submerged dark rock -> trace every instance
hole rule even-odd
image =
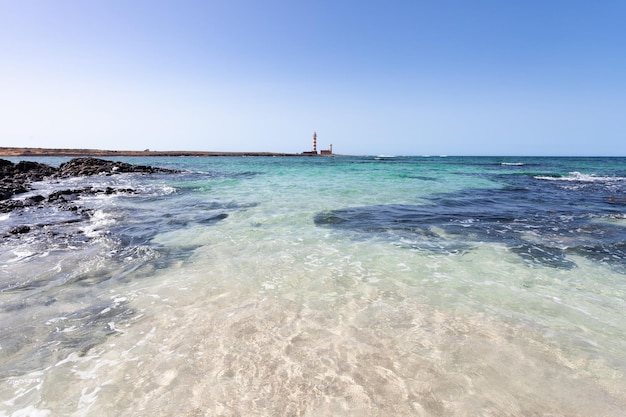
[[[17,209],[36,206],[41,202],[45,200],[44,196],[36,195],[20,200],[6,200],[0,201],[0,213],[7,213]]]
[[[17,226],[11,229],[10,232],[10,233],[15,235],[18,234],[22,234],[30,232],[31,228],[29,226],[25,225],[20,225],[22,226]]]

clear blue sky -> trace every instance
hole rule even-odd
[[[461,1],[245,0],[165,1],[147,0],[0,0],[0,146],[124,149],[299,152],[310,149],[312,131],[318,132],[318,149],[332,143],[336,152],[350,154],[443,155],[626,155],[626,0]]]

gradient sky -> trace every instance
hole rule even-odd
[[[299,152],[309,150],[313,130],[318,132],[318,149],[331,143],[337,153],[401,155],[626,155],[626,1],[580,0],[502,1],[207,0],[203,1],[115,0],[0,0],[0,146],[118,149]]]

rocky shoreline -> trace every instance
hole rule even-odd
[[[47,205],[53,205],[60,209],[73,212],[78,215],[77,221],[90,215],[89,211],[81,208],[72,203],[82,195],[110,194],[119,193],[132,194],[136,191],[128,187],[123,189],[107,187],[102,189],[93,187],[88,187],[76,189],[66,189],[53,192],[48,196],[36,195],[14,200],[14,196],[32,191],[31,183],[49,179],[63,179],[73,177],[81,177],[95,175],[115,175],[123,173],[141,173],[145,174],[162,173],[176,173],[177,171],[142,165],[137,165],[88,157],[89,158],[76,158],[62,164],[58,168],[37,162],[27,161],[21,161],[15,164],[8,160],[0,159],[0,213],[8,213],[21,209],[41,207]],[[17,225],[8,230],[8,235],[18,235],[30,232],[32,227],[25,225]]]

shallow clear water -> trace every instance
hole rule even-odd
[[[547,416],[621,416],[626,408],[626,222],[626,158],[421,158],[417,157],[251,158],[122,158],[127,162],[185,170],[182,174],[95,177],[39,183],[30,195],[83,186],[134,188],[137,193],[81,198],[76,204],[90,210],[88,217],[47,208],[2,215],[0,265],[0,415],[38,415],[383,416]],[[6,231],[20,223],[33,226],[29,234],[7,237]],[[66,159],[40,159],[55,165]]]

